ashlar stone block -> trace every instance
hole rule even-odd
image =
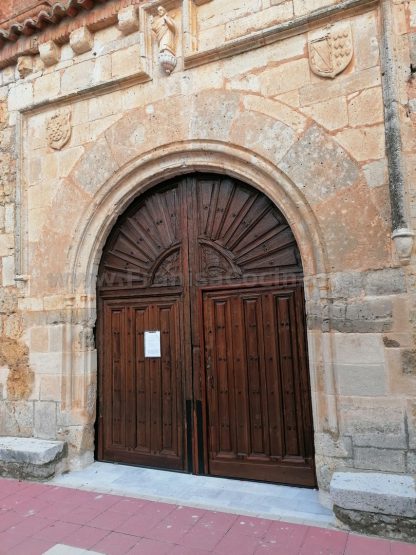
[[[416,487],[414,478],[410,476],[379,473],[341,472],[335,472],[330,485],[331,497],[334,505],[347,509],[386,514],[412,517],[416,517]]]
[[[48,401],[41,401],[35,403],[34,421],[35,423],[34,431],[36,436],[43,439],[52,439],[56,437],[56,424],[57,420],[56,409],[56,403]]]
[[[399,450],[378,448],[366,447],[356,447],[354,451],[354,464],[357,469],[382,471],[389,472],[397,472],[401,473],[405,471],[405,456],[404,451]]]
[[[65,456],[66,444],[61,441],[48,441],[32,438],[8,437],[2,437],[0,440],[0,475],[5,476],[9,476],[21,479],[47,479],[54,475],[56,468],[56,464]]]

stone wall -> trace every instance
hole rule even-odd
[[[158,49],[148,27],[155,3],[123,8],[118,23],[109,17],[99,30],[92,24],[67,32],[62,25],[39,35],[39,52],[23,56],[0,72],[2,176],[0,255],[2,259],[2,328],[4,337],[0,352],[2,395],[0,403],[1,434],[68,440],[73,466],[92,459],[97,373],[93,331],[95,320],[95,279],[101,249],[117,217],[139,193],[168,177],[196,170],[226,172],[258,187],[273,199],[291,224],[304,259],[318,480],[321,488],[326,490],[333,470],[345,468],[416,473],[416,327],[414,257],[410,265],[401,266],[392,242],[382,85],[380,5],[377,1],[279,0],[265,1],[172,1],[168,7],[178,26],[177,67],[169,76],[158,66]],[[394,41],[397,46],[398,92],[406,168],[407,208],[414,219],[415,118],[411,108],[415,93],[410,67],[415,24],[415,2],[394,2]],[[311,44],[322,36],[329,22],[351,36],[352,60],[333,78],[311,71]],[[97,22],[99,11],[87,15]],[[62,39],[53,43],[54,33]]]
[[[33,430],[33,403],[28,400],[31,395],[34,377],[29,365],[28,346],[22,339],[23,327],[22,316],[18,308],[19,292],[15,277],[16,236],[15,238],[16,188],[17,160],[16,121],[9,112],[7,100],[9,86],[5,85],[0,88],[0,246],[1,268],[0,313],[0,418],[0,434],[21,436],[30,435]]]

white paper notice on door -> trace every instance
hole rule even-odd
[[[144,331],[144,344],[145,358],[161,358],[161,335],[160,331]]]

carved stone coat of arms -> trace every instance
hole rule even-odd
[[[352,60],[353,52],[353,44],[351,27],[349,23],[335,25],[328,27],[322,30],[321,35],[309,41],[309,54],[310,66],[313,72],[318,75],[324,77],[332,78],[344,71]]]
[[[59,150],[69,141],[71,134],[71,121],[70,123],[71,116],[70,112],[60,112],[55,114],[48,120],[47,127],[46,131],[48,144],[53,149]]]

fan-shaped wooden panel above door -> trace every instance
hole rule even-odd
[[[290,227],[282,214],[268,198],[255,189],[229,177],[197,174],[170,181],[144,194],[119,218],[105,246],[98,276],[98,332],[100,391],[99,402],[99,442],[98,455],[100,459],[219,475],[314,486],[313,433],[304,323],[305,319],[302,282],[302,266],[298,248]],[[148,337],[160,337],[160,356],[145,356]]]

